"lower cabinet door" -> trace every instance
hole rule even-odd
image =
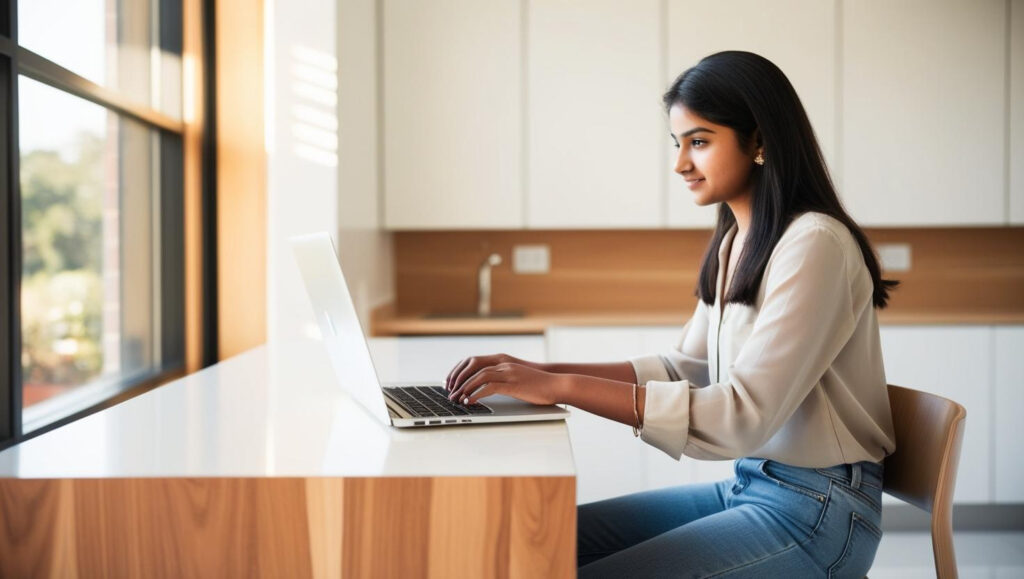
[[[1024,327],[995,327],[996,352],[995,407],[995,470],[995,501],[1002,503],[1024,503],[1024,439],[1021,435],[1021,421],[1024,414]]]
[[[955,503],[987,503],[994,499],[991,492],[993,459],[992,448],[992,414],[994,371],[993,328],[986,326],[886,326],[880,329],[887,383],[936,394],[953,400],[964,406],[967,412],[966,423],[954,498]],[[886,502],[896,501],[886,495]]]
[[[646,455],[643,443],[634,438],[629,427],[583,411],[574,409],[567,421],[577,473],[577,502],[581,504],[647,490]]]

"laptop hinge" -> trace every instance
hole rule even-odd
[[[394,402],[391,398],[384,394],[385,403],[392,418],[412,418],[415,417],[406,411]]]

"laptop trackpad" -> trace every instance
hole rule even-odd
[[[479,402],[488,406],[493,410],[496,415],[513,415],[536,414],[545,410],[562,411],[560,407],[552,405],[536,405],[511,397],[503,395],[493,395],[479,400]]]

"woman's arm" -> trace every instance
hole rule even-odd
[[[477,356],[465,359],[456,364],[447,377],[446,386],[449,392],[456,390],[477,373],[489,367],[504,363],[516,364],[553,374],[568,374],[600,378],[620,382],[645,384],[648,380],[687,379],[698,385],[708,385],[706,340],[708,329],[708,318],[706,308],[702,302],[698,302],[694,314],[683,327],[679,341],[673,349],[660,355],[643,356],[627,361],[603,363],[543,363],[527,361],[505,354]]]
[[[569,374],[606,379],[617,382],[636,383],[636,375],[632,364],[626,360],[621,362],[599,363],[558,363],[538,364],[539,369],[552,373],[561,374]]]
[[[639,425],[634,414],[633,381],[626,382],[581,375],[568,375],[569,379],[563,388],[561,402],[597,415],[631,426],[641,426],[643,423],[646,388],[638,385],[637,392],[636,409],[639,416]],[[632,366],[626,363],[629,368],[629,372],[632,376]]]
[[[605,363],[541,363],[524,360],[505,354],[493,354],[495,355],[479,356],[465,359],[455,366],[447,378],[446,385],[449,392],[453,391],[481,370],[501,364],[516,364],[552,374],[569,374],[599,378],[620,382],[636,383],[636,376],[633,365],[629,361]]]
[[[634,408],[633,392],[634,382],[630,379],[623,381],[587,375],[547,372],[532,366],[506,362],[484,368],[461,384],[451,393],[450,398],[470,405],[485,397],[496,394],[511,396],[536,404],[550,404],[563,403],[621,423],[633,426],[642,425],[646,391],[642,386],[637,388],[636,410],[640,419],[638,425]],[[625,373],[625,368],[620,366],[613,371]],[[605,366],[600,364],[582,366]],[[619,366],[615,363],[606,366]],[[628,371],[632,377],[632,368]]]

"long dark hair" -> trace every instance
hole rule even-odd
[[[729,290],[723,301],[753,306],[771,253],[791,221],[804,212],[813,211],[829,215],[845,225],[857,241],[874,284],[873,303],[876,308],[886,308],[890,291],[900,282],[882,279],[879,265],[865,234],[846,212],[838,198],[812,127],[797,94],[783,72],[769,60],[749,52],[727,51],[710,55],[680,75],[662,97],[666,110],[677,104],[713,123],[729,127],[735,131],[743,147],[757,139],[764,150],[765,164],[753,169],[752,215],[748,234]],[[724,236],[736,221],[727,203],[719,205],[717,225],[702,262],[696,295],[708,305],[713,305],[716,294],[716,281],[719,268],[718,251]]]

